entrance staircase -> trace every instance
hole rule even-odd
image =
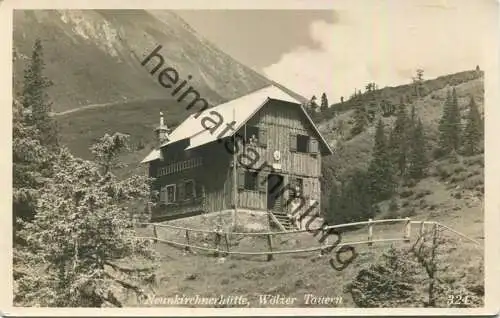
[[[296,230],[296,226],[295,225],[285,212],[277,211],[268,211],[270,218],[270,220],[271,224],[277,227],[281,230],[283,231],[287,231]]]

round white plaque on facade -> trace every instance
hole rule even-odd
[[[278,161],[280,160],[281,155],[279,151],[277,149],[273,154],[275,160]]]

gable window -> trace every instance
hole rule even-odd
[[[267,132],[266,128],[254,126],[247,126],[249,125],[245,126],[245,144],[253,146],[257,146],[266,147],[267,145]]]
[[[297,135],[297,152],[301,152],[304,153],[308,152],[309,136],[303,135]]]
[[[306,153],[310,153],[315,154],[319,152],[319,147],[318,140],[315,138],[306,135],[298,134],[293,134],[291,135],[290,136],[290,151],[295,152]]]
[[[259,128],[255,126],[246,126],[245,129],[245,142],[248,144],[257,144],[259,139]]]
[[[241,190],[248,190],[255,191],[259,190],[259,177],[258,172],[248,171],[240,171],[239,173],[238,184],[238,188]]]

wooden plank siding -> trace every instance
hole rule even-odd
[[[256,144],[245,146],[251,149],[238,154],[237,158],[239,171],[247,170],[260,172],[259,182],[266,182],[269,173],[276,173],[284,176],[283,187],[287,186],[292,178],[301,178],[303,182],[303,195],[307,202],[302,211],[306,210],[310,199],[320,200],[321,154],[302,153],[291,150],[290,136],[298,134],[313,136],[313,130],[298,108],[288,104],[273,101],[261,109],[246,125],[258,127],[260,131],[265,131],[266,143],[261,140]],[[238,190],[238,207],[249,209],[267,210],[267,186],[263,190]],[[232,193],[233,186],[232,167],[228,171],[226,198],[229,207],[234,205],[234,199]],[[289,191],[285,191],[282,203],[284,208],[289,210],[289,206],[284,206],[289,199]],[[275,160],[274,155],[275,150],[280,152],[280,160]],[[245,126],[237,133],[245,137]],[[281,164],[281,169],[273,168],[273,163]]]
[[[176,155],[174,160],[167,160],[168,152],[165,152],[165,159],[151,166],[150,175],[156,178],[152,188],[160,192],[161,187],[171,184],[177,185],[185,180],[192,179],[195,184],[196,193],[195,194],[196,200],[190,204],[186,204],[186,202],[180,202],[159,207],[156,211],[156,215],[169,215],[192,212],[196,210],[202,212],[211,212],[226,209],[224,189],[227,177],[226,174],[229,163],[229,157],[227,152],[220,152],[221,145],[217,144],[212,144],[193,151],[187,152],[182,156]],[[180,168],[168,174],[164,174],[166,168],[172,166]],[[192,162],[200,163],[196,158],[202,158],[201,164],[189,166],[187,163]]]
[[[273,155],[276,150],[280,151],[280,156],[281,170],[285,172],[308,177],[319,177],[321,174],[321,154],[315,154],[295,152],[290,151],[290,136],[300,134],[311,136],[313,135],[313,131],[299,109],[295,106],[276,101],[272,101],[261,109],[252,119],[250,119],[246,126],[254,126],[266,130],[267,140],[267,147],[258,146],[251,146],[258,153],[259,161],[253,166],[260,167],[266,162],[270,164],[275,162]],[[237,133],[244,135],[244,127]],[[253,157],[253,152],[248,154]]]

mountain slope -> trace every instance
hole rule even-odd
[[[22,77],[22,72],[36,38],[40,38],[44,47],[46,74],[54,83],[49,92],[54,102],[54,111],[58,112],[91,104],[111,103],[145,100],[171,100],[170,91],[158,84],[157,79],[150,74],[140,63],[158,44],[163,46],[161,53],[165,60],[164,67],[171,66],[177,70],[181,80],[191,75],[192,79],[189,83],[205,98],[213,103],[234,98],[267,85],[269,81],[255,72],[239,63],[202,38],[181,19],[172,12],[162,11],[124,10],[26,10],[14,12],[14,71],[15,91],[19,92],[20,88],[19,81]]]
[[[317,116],[319,129],[325,134],[327,140],[334,141],[337,145],[335,154],[324,160],[324,169],[338,177],[360,168],[365,169],[370,161],[374,138],[375,126],[370,126],[357,136],[351,136],[350,130],[353,124],[354,102],[348,101],[342,104],[335,104],[324,114]],[[470,101],[470,97],[473,96],[480,111],[484,115],[484,74],[473,71],[466,71],[439,77],[425,81],[424,83],[428,90],[426,96],[419,98],[414,98],[406,104],[408,114],[413,104],[417,116],[422,120],[429,145],[429,154],[437,139],[439,121],[442,115],[443,107],[447,92],[453,87],[456,88],[459,106],[463,121],[467,112],[467,108]],[[408,84],[395,87],[385,88],[374,92],[375,97],[375,101],[383,99],[391,101],[396,106],[401,98],[405,99],[413,90]],[[395,118],[394,116],[383,118],[387,133]],[[367,105],[372,97],[365,93],[366,96],[361,96],[361,103]],[[333,118],[331,115],[335,109],[342,109]]]

